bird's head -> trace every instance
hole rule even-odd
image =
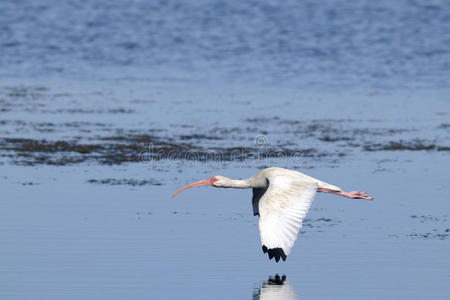
[[[178,190],[173,194],[172,193],[172,197],[174,197],[179,193],[186,189],[193,187],[200,186],[205,186],[222,187],[226,187],[227,183],[229,179],[223,176],[214,176],[208,179],[195,182],[183,187]]]
[[[222,176],[218,175],[211,178],[214,180],[212,186],[220,188],[228,187],[230,183],[230,178],[229,178]]]

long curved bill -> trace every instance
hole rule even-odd
[[[204,180],[198,181],[183,187],[178,190],[174,193],[172,194],[172,198],[174,197],[181,192],[189,188],[193,187],[211,185],[209,186],[213,186],[214,178],[213,176],[212,178]]]

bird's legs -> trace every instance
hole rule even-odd
[[[317,190],[318,192],[331,193],[337,195],[343,196],[348,198],[357,199],[373,200],[373,197],[368,196],[365,192],[354,191],[350,192],[346,192],[333,190],[325,188],[318,188]]]

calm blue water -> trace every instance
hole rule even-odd
[[[339,299],[447,299],[450,276],[450,182],[448,177],[450,128],[450,3],[446,1],[286,1],[281,4],[275,1],[3,1],[0,5],[0,299]],[[287,262],[276,264],[261,253],[257,219],[252,215],[250,191],[204,188],[192,189],[171,200],[170,195],[182,185],[218,174],[235,178],[247,178],[269,164],[294,169],[349,190],[363,190],[376,198],[372,203],[318,194]],[[137,160],[119,164],[114,158],[125,153],[135,158],[152,147],[148,141],[126,148],[126,139],[144,135],[160,143],[181,145],[182,149],[225,152],[231,147],[303,153],[300,157],[286,156],[276,160],[252,159],[198,161],[185,159]],[[61,149],[74,143],[104,147],[89,154]],[[38,141],[48,146],[30,151]],[[54,142],[61,150],[47,149]]]
[[[281,4],[276,1],[135,1],[124,0],[112,1],[47,1],[43,0],[15,1],[3,0],[0,4],[0,74],[1,78],[16,77],[32,77],[109,78],[156,79],[167,78],[183,80],[227,79],[249,82],[268,82],[279,85],[288,83],[297,86],[342,86],[437,87],[448,86],[450,75],[450,3],[445,0],[422,1],[418,0],[380,1],[285,1]]]

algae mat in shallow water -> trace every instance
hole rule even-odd
[[[36,298],[182,298],[252,298],[271,292],[302,298],[445,298],[450,258],[448,184],[448,132],[445,93],[439,96],[422,91],[414,97],[396,92],[376,94],[357,92],[340,97],[340,104],[348,108],[337,116],[330,110],[322,109],[334,104],[335,95],[309,94],[277,89],[278,98],[290,100],[275,105],[272,93],[262,89],[258,92],[236,87],[235,91],[193,89],[197,102],[189,101],[185,86],[150,86],[137,83],[91,85],[79,83],[79,88],[70,89],[59,84],[36,88],[37,84],[20,87],[20,93],[9,94],[14,83],[2,88],[1,101],[8,110],[3,112],[1,122],[1,199],[0,224],[1,296],[14,299]],[[371,203],[319,195],[315,201],[287,263],[276,265],[266,260],[260,249],[257,222],[252,213],[250,192],[212,189],[191,190],[180,199],[170,200],[170,194],[185,183],[219,174],[230,177],[248,177],[264,166],[273,164],[296,169],[349,189],[356,187],[372,192],[377,199]],[[228,95],[232,100],[227,108],[212,100],[213,95]],[[405,105],[392,108],[389,104],[394,100]],[[433,99],[433,106],[422,99]]]

